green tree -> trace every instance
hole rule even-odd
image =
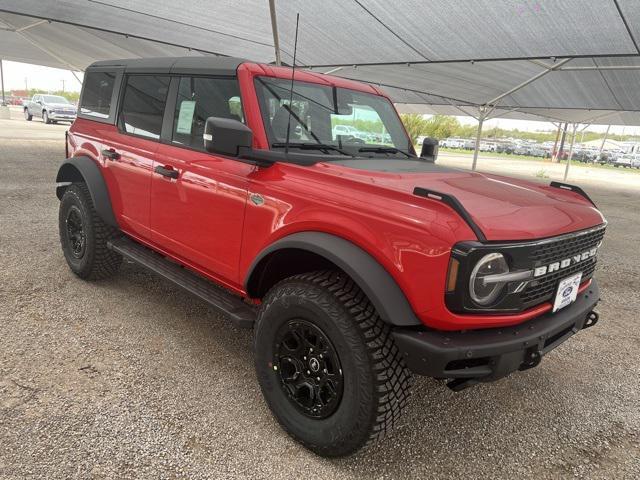
[[[425,121],[425,129],[423,134],[440,140],[453,136],[457,133],[461,126],[459,122],[455,117],[443,115],[435,115]]]
[[[401,119],[411,139],[412,143],[416,143],[418,136],[425,135],[426,127],[427,129],[426,122],[423,115],[417,114],[401,114]]]

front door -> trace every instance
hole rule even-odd
[[[155,156],[151,185],[151,221],[153,242],[159,247],[203,272],[232,287],[238,287],[240,283],[238,268],[249,175],[255,167],[231,158],[204,152],[203,132],[206,119],[211,116],[242,120],[239,88],[236,78],[191,77],[183,76],[173,78],[172,92],[176,92],[176,96],[168,102],[168,109],[174,104],[171,129],[165,128],[163,142]]]

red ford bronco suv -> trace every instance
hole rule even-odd
[[[418,157],[391,101],[376,87],[335,77],[227,58],[160,58],[97,62],[87,69],[77,118],[67,136],[67,157],[57,173],[60,242],[69,267],[82,279],[99,279],[115,273],[123,258],[132,260],[200,297],[237,325],[255,329],[255,367],[266,402],[284,429],[311,450],[326,456],[346,455],[389,432],[406,406],[413,373],[447,380],[455,391],[538,365],[542,357],[577,332],[596,324],[599,290],[592,276],[607,221],[580,187],[552,182],[546,185],[436,165],[437,142],[426,141]]]

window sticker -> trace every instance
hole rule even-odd
[[[191,134],[194,111],[195,111],[196,101],[181,101],[177,125],[176,129],[176,133],[189,135]]]

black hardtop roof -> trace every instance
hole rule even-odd
[[[101,69],[110,67],[119,68],[123,68],[126,72],[137,73],[163,73],[215,75],[231,76],[236,75],[237,66],[248,61],[246,59],[231,57],[201,56],[188,56],[186,57],[166,57],[140,58],[109,60],[95,62],[87,68],[87,72],[97,68]]]

